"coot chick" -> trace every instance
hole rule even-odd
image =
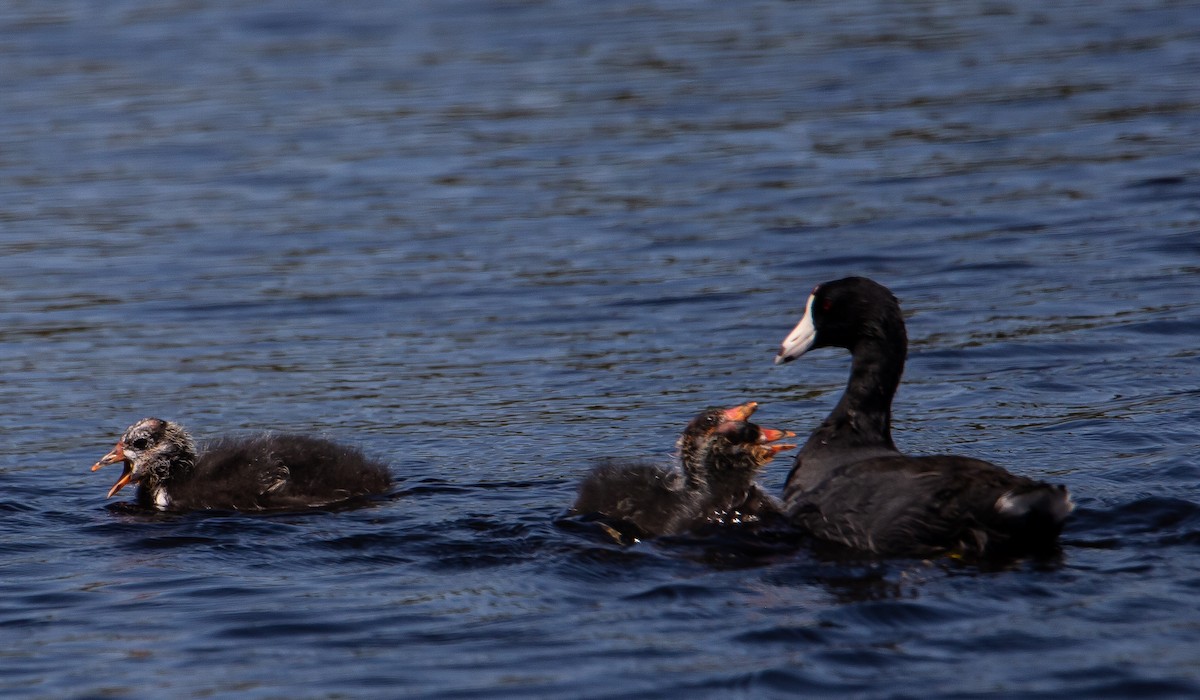
[[[763,469],[779,452],[794,449],[796,445],[776,442],[782,439],[795,436],[793,432],[761,427],[748,421],[723,422],[713,433],[705,438],[695,458],[698,464],[684,468],[698,474],[698,478],[703,480],[706,496],[691,530],[703,524],[729,524],[757,522],[783,513],[780,504],[757,483],[756,479]]]
[[[240,438],[222,438],[213,442],[198,456],[193,440],[179,424],[155,418],[144,418],[127,429],[113,449],[90,468],[94,471],[108,464],[123,462],[123,473],[107,494],[110,498],[131,482],[137,484],[137,501],[141,506],[176,511],[209,509],[242,511],[300,508],[325,505],[357,496],[385,493],[392,484],[387,467],[364,456],[359,450],[318,438],[289,434],[263,434]]]
[[[754,401],[727,409],[708,408],[690,422],[678,441],[679,463],[677,469],[651,463],[610,461],[596,467],[582,482],[572,512],[578,514],[594,514],[634,527],[638,538],[681,534],[711,523],[752,522],[770,513],[780,513],[778,504],[754,482],[755,476],[778,452],[795,446],[774,443],[794,433],[762,428],[746,421],[758,405]]]
[[[821,538],[873,553],[922,555],[945,551],[969,555],[1012,554],[1051,548],[1073,506],[1066,488],[1018,476],[983,460],[953,455],[909,456],[899,453],[891,437],[891,405],[901,377],[907,350],[906,330],[898,302],[888,289],[868,278],[852,277],[818,285],[808,298],[802,319],[783,342],[775,364],[792,361],[811,349],[830,346],[848,349],[852,356],[850,379],[838,404],[805,443],[796,458],[784,489],[785,508],[791,521]]]

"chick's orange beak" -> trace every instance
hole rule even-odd
[[[787,438],[795,437],[795,433],[790,431],[766,428],[760,428],[760,437],[758,442],[762,448],[768,451],[772,457],[780,452],[787,450],[793,449],[797,446],[795,444],[777,443],[777,441]]]
[[[731,421],[746,421],[754,412],[758,406],[757,402],[751,401],[726,409],[724,412],[725,419]]]
[[[759,442],[764,443],[771,443],[786,438],[794,437],[795,433],[790,431],[766,428],[760,428],[760,437]]]
[[[131,482],[132,472],[132,468],[127,464],[126,464],[120,478],[111,488],[106,497],[107,498],[111,498],[125,486]]]
[[[119,441],[112,450],[101,458],[91,467],[91,471],[95,471],[106,465],[126,461],[126,457],[124,453],[125,446],[122,441]]]
[[[106,465],[120,462],[124,463],[123,471],[119,479],[113,486],[107,494],[107,498],[110,498],[131,482],[132,476],[132,466],[126,456],[124,450],[125,446],[122,441],[118,441],[115,447],[108,453],[101,458],[91,467],[91,471],[95,471]]]

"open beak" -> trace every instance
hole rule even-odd
[[[725,420],[730,421],[747,421],[758,407],[758,402],[751,401],[740,405],[729,408],[724,411]]]
[[[760,428],[760,443],[768,443],[775,442],[781,439],[795,437],[795,432],[765,428]]]
[[[132,478],[132,464],[127,458],[124,451],[125,447],[124,443],[119,441],[113,449],[99,460],[91,467],[91,471],[95,471],[106,465],[113,464],[119,462],[123,462],[123,470],[119,479],[113,486],[107,494],[106,498],[110,498],[131,482]]]
[[[797,445],[784,443],[774,444],[779,440],[796,436],[794,432],[782,430],[766,428],[760,428],[760,437],[758,442],[762,449],[768,450],[772,456],[787,450],[794,449]]]

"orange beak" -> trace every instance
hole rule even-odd
[[[123,462],[123,471],[120,478],[113,486],[107,494],[106,498],[110,498],[131,482],[132,478],[132,466],[124,452],[125,444],[119,440],[115,447],[94,464],[91,468],[93,472],[106,465],[119,462]]]
[[[126,460],[124,452],[125,444],[121,441],[119,441],[112,450],[101,458],[91,467],[91,471],[95,471],[106,465]]]
[[[758,402],[751,401],[724,410],[724,418],[729,421],[747,421],[758,407]]]
[[[795,432],[766,428],[760,428],[760,443],[768,443],[777,441],[781,439],[793,437],[795,436]]]
[[[106,497],[107,498],[111,498],[125,486],[131,482],[132,472],[132,468],[127,464],[124,469],[120,478],[111,488]]]
[[[769,444],[785,438],[795,437],[795,432],[789,431],[766,428],[760,428],[760,437],[758,441],[762,448],[768,451],[772,457],[780,452],[787,450],[793,449],[797,446],[793,444]]]

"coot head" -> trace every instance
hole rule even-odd
[[[704,484],[704,468],[713,435],[722,426],[743,423],[758,407],[758,401],[749,401],[729,408],[709,407],[697,414],[679,436],[676,446],[679,450],[679,461],[683,466],[684,475],[692,485],[696,486]]]
[[[784,340],[775,360],[776,364],[786,363],[798,358],[811,349],[823,347],[840,347],[854,352],[863,341],[873,341],[884,345],[899,346],[902,351],[906,349],[906,338],[902,316],[897,300],[887,288],[867,278],[849,277],[817,285],[807,299],[803,315],[798,324]]]
[[[175,423],[155,418],[145,418],[129,427],[112,450],[93,465],[90,470],[95,471],[106,465],[121,462],[124,468],[121,476],[108,493],[109,499],[130,483],[139,484],[150,489],[176,475],[191,469],[194,463],[196,454],[193,440],[182,427]]]
[[[694,433],[698,434],[710,432],[726,422],[740,422],[745,421],[757,410],[758,402],[751,401],[728,408],[710,407],[701,412],[689,422],[684,434]]]
[[[756,472],[772,460],[779,452],[791,449],[796,445],[779,443],[779,440],[795,436],[794,432],[762,427],[747,421],[728,421],[721,424],[712,434],[705,446],[705,466],[708,471],[745,471]]]
[[[730,408],[710,407],[697,414],[688,424],[681,435],[677,443],[677,447],[684,451],[699,445],[701,441],[724,424],[746,421],[758,407],[758,403],[751,401]]]

